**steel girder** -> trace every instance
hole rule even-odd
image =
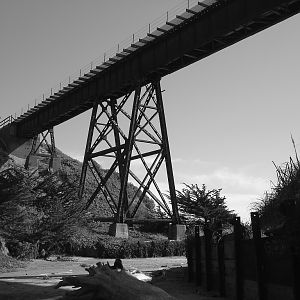
[[[134,218],[141,203],[146,196],[154,200],[169,216],[174,224],[180,223],[176,199],[175,187],[170,152],[160,82],[158,79],[145,86],[136,87],[134,91],[128,93],[122,98],[111,98],[94,105],[92,112],[80,182],[79,197],[83,196],[87,170],[91,171],[98,184],[97,188],[87,202],[87,208],[93,202],[101,191],[115,217],[115,222],[122,223],[129,219]],[[158,174],[166,176],[171,200],[171,208],[167,203],[157,181]],[[120,181],[119,194],[115,195],[108,183],[110,179],[117,170],[119,174]],[[135,193],[129,197],[128,192],[128,186],[131,181],[138,187]],[[101,170],[95,159],[107,170]],[[166,173],[162,170],[164,161]]]
[[[213,6],[176,27],[170,32],[157,37],[150,43],[128,55],[118,62],[95,74],[91,72],[85,76],[78,78],[77,83],[72,83],[64,89],[47,99],[42,103],[17,119],[15,123],[18,136],[23,137],[31,137],[49,128],[68,120],[93,107],[94,99],[109,99],[111,95],[123,96],[136,85],[142,82],[145,84],[151,82],[153,76],[165,76],[234,44],[294,15],[300,12],[300,0],[221,0]]]

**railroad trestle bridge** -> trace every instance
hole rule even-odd
[[[185,227],[181,224],[177,206],[172,161],[170,152],[160,79],[165,76],[191,64],[299,13],[300,7],[300,0],[214,0],[194,1],[187,1],[188,7],[173,16],[167,15],[167,19],[159,26],[148,30],[144,36],[136,37],[124,48],[118,47],[111,57],[104,56],[103,62],[91,65],[84,73],[81,69],[78,77],[68,81],[65,85],[60,84],[58,89],[43,97],[42,101],[18,117],[9,117],[0,122],[0,145],[10,153],[22,158],[26,158],[26,167],[35,166],[39,156],[46,156],[38,150],[43,142],[47,145],[52,169],[59,168],[60,163],[55,150],[54,134],[53,127],[78,115],[87,110],[92,109],[80,182],[79,197],[84,193],[86,173],[89,167],[97,181],[98,186],[87,203],[88,207],[101,191],[114,214],[114,235],[122,234],[126,220],[134,218],[139,206],[146,195],[154,200],[168,215],[173,224],[171,238],[179,239]],[[164,171],[168,182],[171,204],[170,208],[155,178],[165,166]],[[120,191],[117,199],[113,198],[106,183],[115,171],[120,175]],[[127,187],[129,180],[135,181],[138,189],[134,197],[130,202],[127,195]],[[144,175],[141,177],[134,173],[130,164],[137,159],[144,168]],[[94,159],[106,160],[109,167],[105,175],[98,171]]]

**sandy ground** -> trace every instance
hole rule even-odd
[[[79,257],[72,257],[68,261],[51,258],[51,261],[39,260],[34,260],[30,262],[26,268],[17,270],[13,272],[5,273],[0,273],[0,300],[52,300],[61,298],[69,288],[54,289],[55,285],[60,281],[62,277],[70,275],[82,275],[87,273],[81,265],[91,265],[101,261],[113,264],[114,260],[99,259]],[[128,269],[132,268],[136,268],[146,273],[150,273],[156,270],[167,269],[167,274],[166,278],[157,280],[155,284],[166,291],[170,294],[178,299],[204,300],[221,299],[221,298],[205,296],[203,292],[192,283],[187,283],[187,265],[185,257],[165,257],[163,258],[124,259],[122,259],[124,267]]]

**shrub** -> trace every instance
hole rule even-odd
[[[16,259],[6,255],[0,253],[0,273],[9,272],[13,271],[16,269],[20,268],[25,267],[26,263],[25,265],[24,261],[20,261]]]
[[[146,242],[130,240],[118,239],[107,239],[98,242],[95,247],[96,248],[95,252],[99,258],[143,258],[153,257],[174,256],[181,256],[185,255],[185,241],[170,241],[166,240],[146,241]],[[86,249],[75,254],[83,255],[87,252]]]
[[[9,254],[9,251],[6,246],[6,242],[0,235],[0,254],[7,255]]]
[[[9,241],[7,244],[7,247],[9,250],[10,255],[19,259],[33,259],[37,258],[39,254],[38,251],[38,245],[37,243],[35,244],[27,242],[13,241]]]

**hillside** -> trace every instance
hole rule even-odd
[[[10,253],[13,257],[24,258],[38,258],[43,248],[48,253],[84,253],[80,251],[91,251],[91,249],[111,249],[106,252],[116,253],[112,249],[120,249],[121,242],[108,235],[108,223],[96,221],[98,217],[112,217],[112,213],[102,194],[98,195],[88,210],[84,209],[87,200],[97,187],[97,183],[91,172],[87,172],[85,193],[83,199],[78,199],[77,192],[81,171],[82,163],[66,155],[58,150],[57,152],[62,162],[62,167],[60,171],[53,173],[48,170],[47,158],[42,158],[39,164],[38,172],[24,170],[24,161],[9,155],[3,151],[0,152],[0,234],[6,242]],[[142,226],[130,227],[130,235],[129,242],[135,250],[137,242],[153,240],[166,240],[166,235],[157,233],[166,230],[165,226],[152,226],[148,228]],[[136,216],[138,218],[154,218],[156,213],[154,202],[146,197],[141,205]],[[118,173],[114,173],[108,184],[111,192],[114,196],[118,195],[120,186]],[[129,183],[128,190],[128,197],[130,201],[138,188]],[[106,170],[102,169],[98,166],[100,171],[105,175]]]
[[[61,159],[62,169],[62,173],[67,176],[69,181],[77,185],[80,179],[82,164],[81,162],[65,154],[61,151],[57,149],[57,154]],[[100,192],[99,194],[89,208],[90,214],[95,217],[113,217],[111,210],[103,195]],[[22,168],[24,161],[17,158],[6,153],[0,149],[0,171],[9,168],[13,168],[17,166]],[[153,201],[149,198],[145,197],[138,210],[136,217],[139,218],[149,218],[153,215],[155,206]],[[87,172],[85,188],[84,201],[87,201],[97,187],[98,185],[89,169]],[[108,182],[108,187],[113,197],[117,200],[120,187],[119,175],[116,171]],[[39,173],[37,176],[36,180],[39,180],[47,174],[48,159],[42,158],[39,164]],[[131,200],[137,189],[134,185],[130,183],[127,190],[129,201]],[[102,169],[98,163],[97,165],[100,171],[105,174],[106,170]]]
[[[81,172],[82,163],[77,160],[70,157],[62,152],[58,150],[58,156],[62,158],[62,168],[67,175],[75,180],[73,181],[79,180]],[[92,204],[90,210],[95,216],[100,217],[112,217],[111,211],[103,195],[100,193]],[[146,196],[140,206],[136,216],[138,218],[147,218],[151,217],[154,211],[155,206],[153,201]],[[112,195],[117,201],[120,188],[120,178],[118,173],[115,171],[108,182],[108,187]],[[88,200],[98,185],[92,174],[90,170],[87,171],[85,190],[85,196]],[[127,190],[129,201],[133,198],[134,194],[136,193],[137,187],[130,183],[129,184]],[[105,172],[106,174],[106,170],[102,169],[99,164],[97,164],[98,168],[104,176]]]

